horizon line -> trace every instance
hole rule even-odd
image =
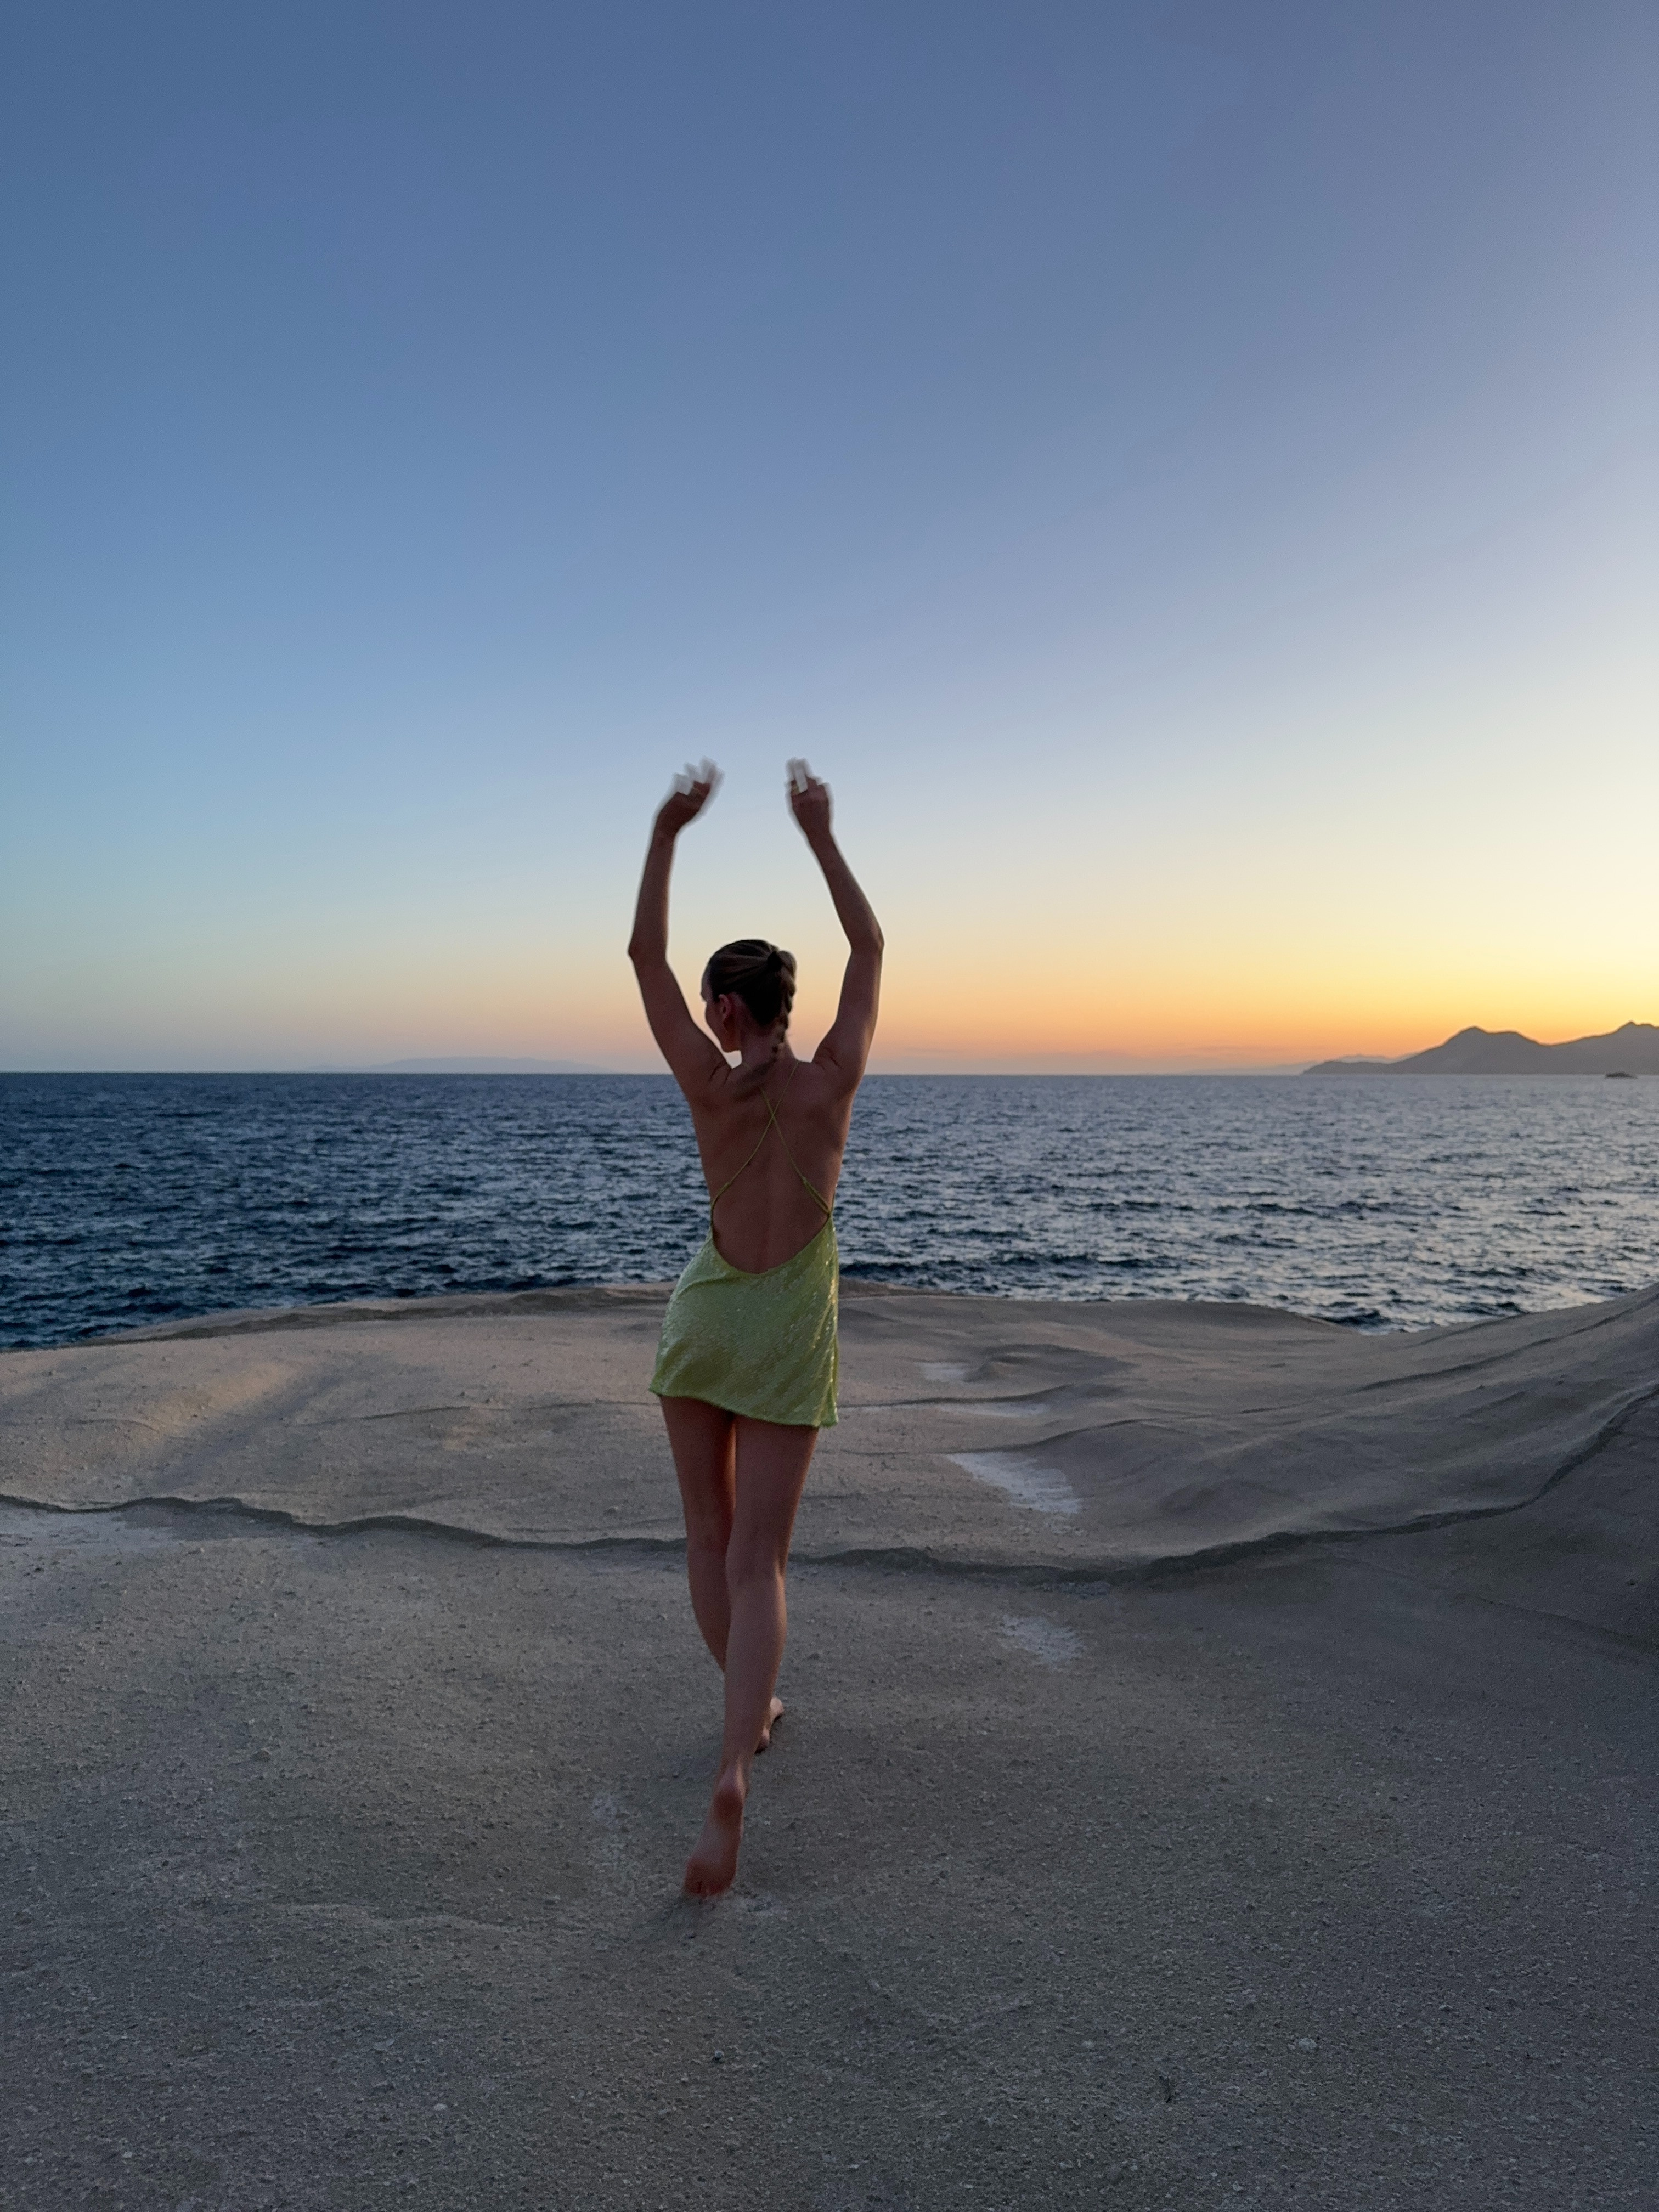
[[[384,1064],[331,1065],[317,1066],[0,1067],[0,1078],[137,1077],[195,1078],[404,1076],[414,1079],[576,1079],[651,1076],[673,1080],[672,1069],[634,1065],[498,1067],[410,1067]],[[1015,1065],[1007,1063],[919,1066],[896,1066],[866,1069],[864,1080],[890,1078],[1020,1077],[1043,1078],[1173,1076],[1285,1076],[1304,1073],[1316,1063],[1301,1057],[1292,1061],[1203,1064],[1151,1062],[1115,1067]]]

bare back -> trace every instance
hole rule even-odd
[[[823,1227],[839,1180],[854,1097],[839,1071],[799,1060],[785,1048],[759,1087],[747,1070],[726,1071],[726,1079],[686,1088],[700,1156],[711,1196],[711,1216],[716,1248],[730,1265],[747,1273],[762,1273],[795,1256]]]

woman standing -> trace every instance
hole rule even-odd
[[[785,1575],[792,1528],[819,1429],[836,1423],[838,1257],[831,1210],[856,1094],[876,1024],[883,946],[881,929],[830,834],[830,791],[799,762],[789,763],[788,804],[823,872],[850,949],[836,1018],[811,1060],[798,1060],[787,1037],[796,976],[793,957],[763,939],[736,940],[713,954],[701,980],[706,1036],[692,1017],[667,958],[669,884],[675,838],[708,804],[719,776],[707,762],[680,778],[653,823],[629,949],[651,1030],[688,1102],[710,1197],[710,1235],[672,1293],[650,1388],[660,1400],[684,1504],[691,1599],[699,1629],[725,1675],[725,1727],[720,1765],[703,1828],[684,1872],[688,1894],[715,1895],[735,1876],[752,1763],[783,1708],[773,1695],[786,1638]]]

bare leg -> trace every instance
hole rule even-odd
[[[687,1571],[695,1617],[710,1652],[724,1671],[730,1626],[727,1555],[734,1521],[737,1417],[699,1400],[666,1397],[660,1400],[681,1493],[687,1536]],[[773,1697],[756,1743],[757,1752],[769,1748],[772,1724],[783,1712],[782,1702]]]
[[[726,1564],[734,1513],[736,1416],[696,1398],[660,1398],[682,1498],[687,1540],[687,1571],[694,1613],[702,1634],[718,1665],[725,1668],[730,1618]]]
[[[684,1888],[689,1894],[715,1895],[729,1887],[735,1875],[753,1759],[779,1708],[773,1696],[787,1632],[785,1578],[790,1537],[818,1431],[738,1417],[736,1423],[734,1506],[725,1563],[728,1602],[726,1664],[726,1722],[719,1771],[702,1832],[685,1869]]]

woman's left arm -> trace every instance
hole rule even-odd
[[[862,1078],[876,1030],[884,940],[873,911],[831,833],[831,800],[828,786],[811,774],[803,761],[790,763],[789,800],[792,811],[822,871],[839,920],[849,943],[849,954],[836,1018],[814,1058],[839,1078],[848,1090],[855,1090]]]

